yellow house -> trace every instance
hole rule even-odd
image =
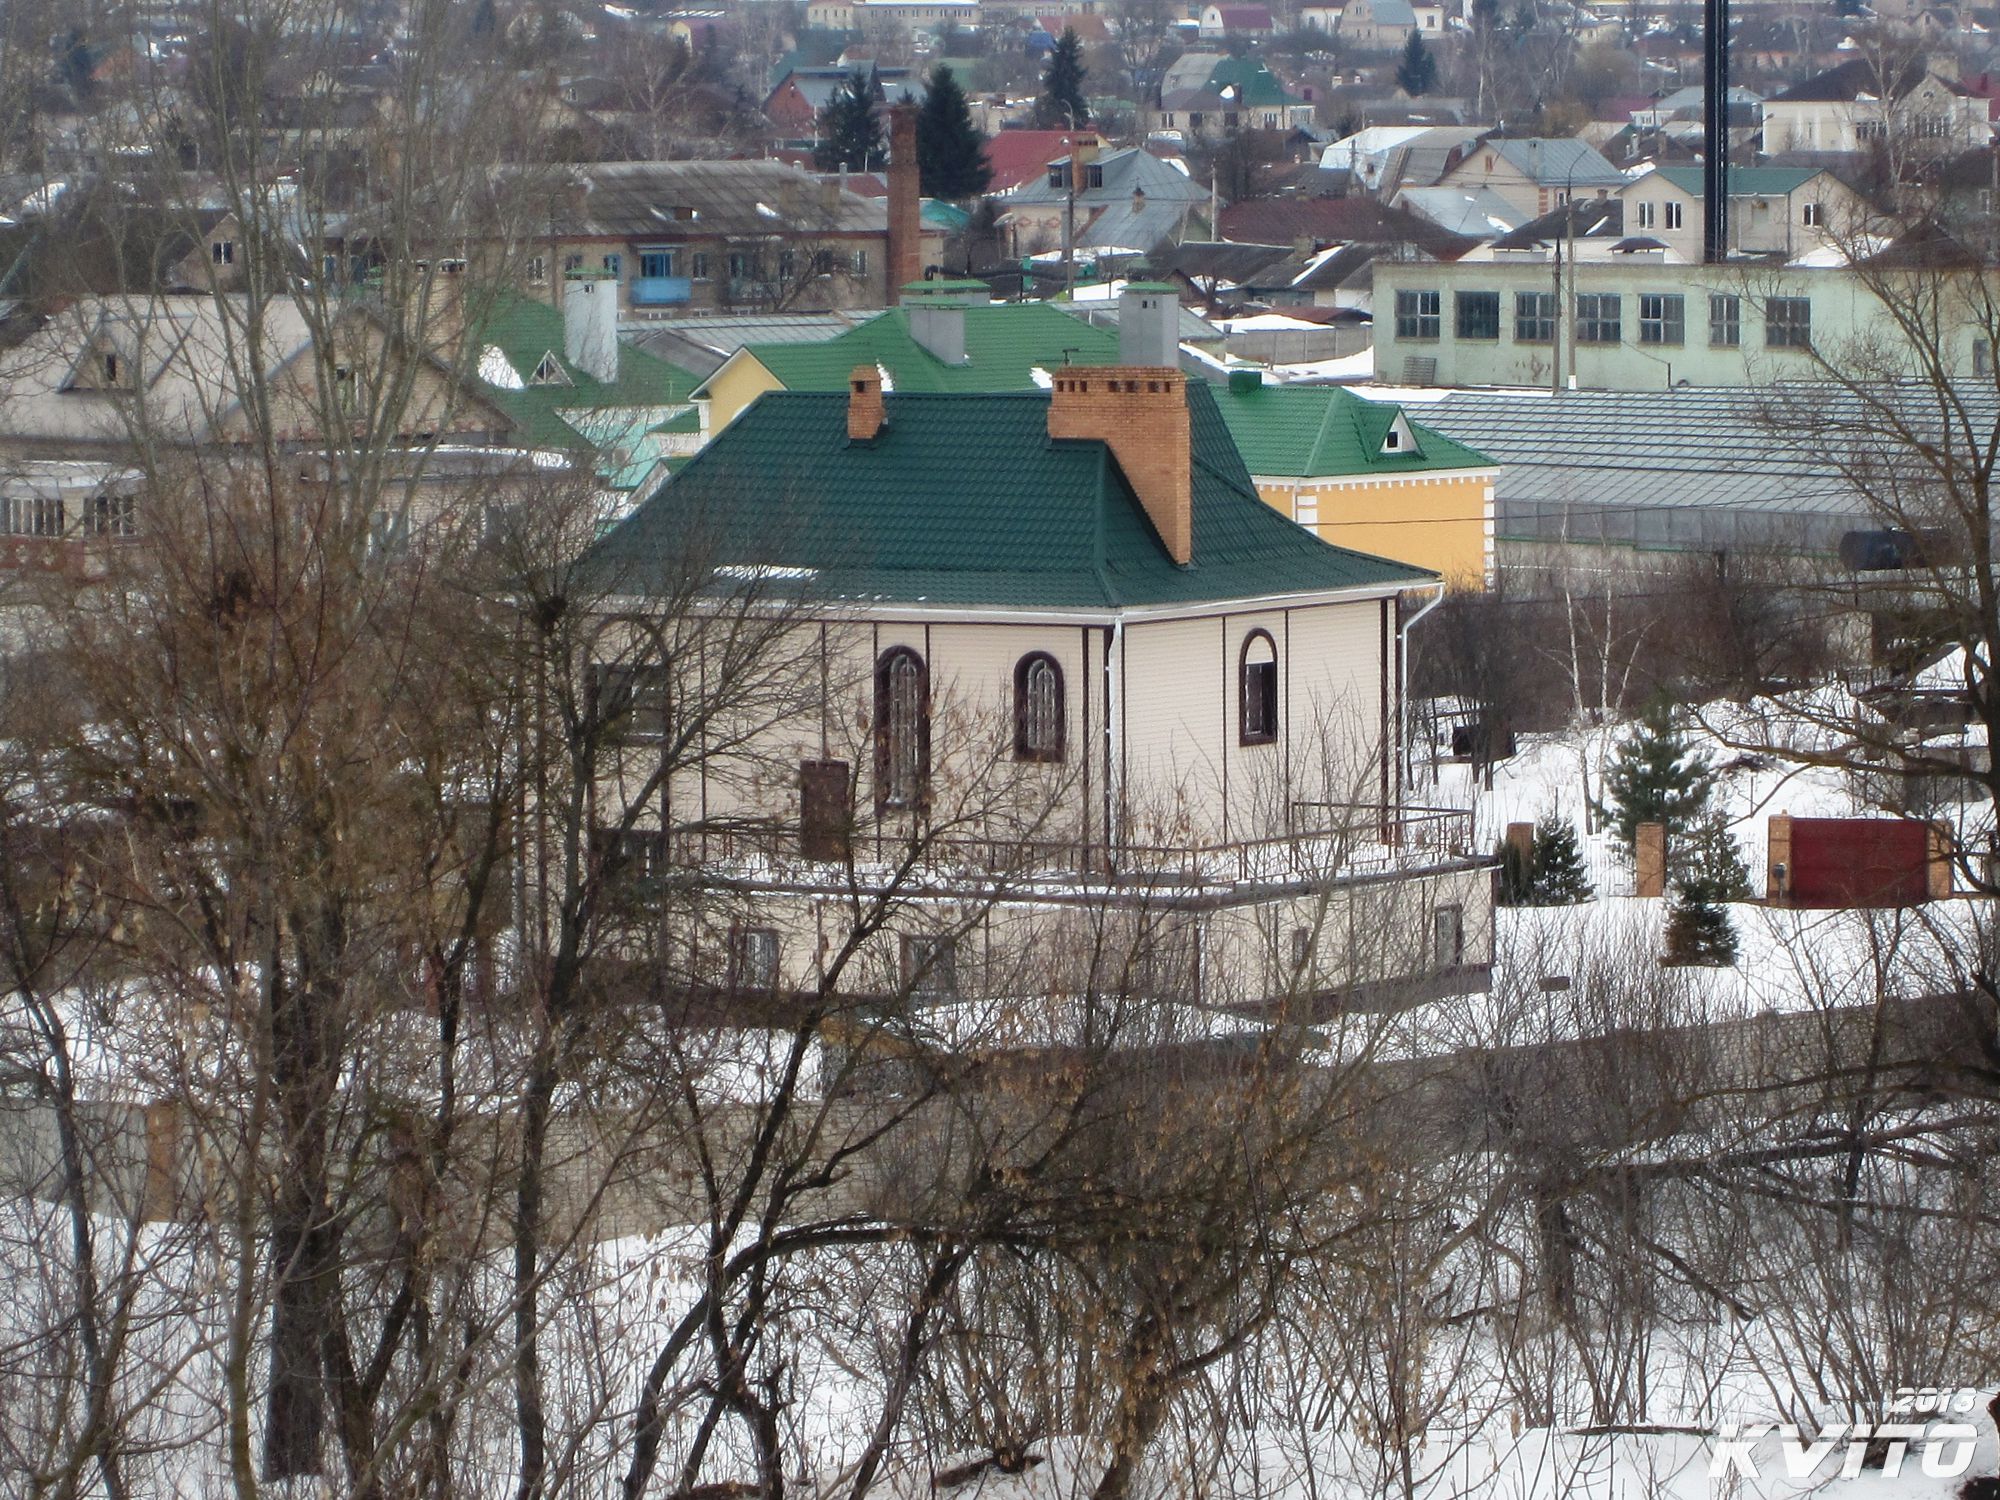
[[[1434,570],[1455,586],[1479,589],[1492,577],[1496,464],[1483,455],[1410,422],[1399,406],[1368,401],[1338,386],[1267,385],[1257,370],[1237,370],[1215,392],[1217,405],[1264,501],[1330,543]]]

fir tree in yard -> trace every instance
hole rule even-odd
[[[1738,940],[1725,904],[1746,899],[1751,895],[1748,872],[1726,815],[1717,810],[1698,819],[1675,858],[1672,901],[1669,911],[1666,942],[1670,961],[1722,965],[1734,963]]]
[[[1052,52],[1043,79],[1043,91],[1036,104],[1035,123],[1041,129],[1075,129],[1089,124],[1089,112],[1083,89],[1087,71],[1082,60],[1082,43],[1073,28],[1065,27]]]
[[[814,165],[821,171],[875,171],[886,164],[886,144],[881,122],[877,116],[875,92],[866,75],[857,70],[837,90],[819,114],[817,126],[819,140],[814,150]]]
[[[1717,775],[1704,756],[1691,746],[1673,719],[1671,706],[1661,699],[1647,708],[1632,734],[1622,742],[1604,776],[1605,798],[1597,810],[1605,817],[1618,844],[1628,852],[1633,848],[1636,829],[1641,823],[1658,822],[1666,826],[1670,851],[1677,837],[1685,834],[1705,809]]]
[[[1534,837],[1527,903],[1538,906],[1578,904],[1592,900],[1594,887],[1584,867],[1573,824],[1568,819],[1552,812],[1538,820]]]
[[[972,121],[966,97],[949,67],[938,63],[930,73],[926,96],[917,116],[916,127],[920,190],[927,197],[956,201],[979,197],[988,187],[992,173],[984,154],[984,139]]]
[[[1430,54],[1420,32],[1412,30],[1396,69],[1396,80],[1399,87],[1409,96],[1416,97],[1426,94],[1435,85],[1437,70],[1436,61]]]

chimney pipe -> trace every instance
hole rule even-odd
[[[917,105],[906,101],[891,108],[887,216],[887,283],[885,305],[898,305],[902,286],[922,278],[921,218],[916,137]]]
[[[1048,429],[1051,439],[1095,439],[1106,443],[1173,562],[1186,567],[1192,560],[1191,425],[1183,372],[1179,368],[1122,366],[1092,368],[1068,367],[1053,374]]]
[[[850,374],[847,432],[850,441],[871,441],[877,436],[885,422],[885,410],[881,372],[877,366],[869,364],[854,366]]]
[[[609,383],[617,380],[619,360],[617,329],[618,280],[607,272],[574,272],[566,278],[563,297],[564,349],[566,360],[599,381]]]

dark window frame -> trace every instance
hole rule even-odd
[[[1578,344],[1595,345],[1617,345],[1623,342],[1622,307],[1623,293],[1581,293],[1576,296],[1575,337]],[[1610,310],[1607,317],[1605,309],[1608,304]]]
[[[1396,291],[1394,312],[1396,336],[1400,339],[1436,341],[1442,335],[1442,293],[1434,289],[1400,289]]]
[[[1812,345],[1810,297],[1777,297],[1765,299],[1765,344],[1767,348],[1810,349]]]
[[[1713,348],[1737,348],[1741,346],[1741,296],[1733,293],[1710,293],[1709,298],[1709,346]]]
[[[1277,743],[1280,735],[1280,712],[1277,644],[1269,631],[1259,627],[1246,633],[1239,649],[1239,745],[1247,746]],[[1269,661],[1254,662],[1250,659],[1252,650],[1260,640],[1270,651]]]
[[[1456,337],[1462,340],[1498,341],[1501,333],[1500,293],[1496,290],[1462,290],[1455,293],[1454,306],[1454,324]]]
[[[931,705],[928,667],[923,656],[912,647],[898,645],[884,650],[876,662],[874,720],[875,754],[875,794],[878,811],[920,811],[927,805],[931,764]],[[910,663],[915,669],[914,722],[900,731],[896,721],[897,709],[895,676],[901,663]],[[903,733],[911,736],[907,786],[895,772],[896,762],[903,760],[900,742]]]
[[[1034,651],[1020,657],[1014,669],[1014,755],[1020,762],[1061,763],[1066,755],[1066,684],[1060,663],[1046,651]],[[1052,700],[1046,716],[1035,713],[1031,679],[1038,670],[1044,668],[1053,675],[1049,690]],[[1038,726],[1037,717],[1044,717],[1049,721]]]
[[[957,971],[957,934],[904,934],[900,937],[900,955],[902,982],[905,991],[912,999],[951,1000],[961,997]]]
[[[1514,318],[1514,338],[1517,343],[1554,344],[1559,324],[1560,304],[1558,295],[1551,291],[1517,291],[1515,295]]]
[[[782,954],[782,938],[777,928],[764,925],[736,923],[731,926],[729,937],[727,985],[730,993],[770,995],[776,991],[781,972]],[[753,947],[768,943],[768,951],[761,954],[753,952]]]
[[[1680,293],[1643,293],[1639,294],[1639,341],[1642,345],[1678,347],[1685,344],[1685,296]],[[1649,315],[1648,305],[1654,303],[1656,311]]]

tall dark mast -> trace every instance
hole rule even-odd
[[[1729,0],[1705,0],[1704,175],[1704,263],[1713,264],[1725,261],[1728,252],[1729,88]]]

